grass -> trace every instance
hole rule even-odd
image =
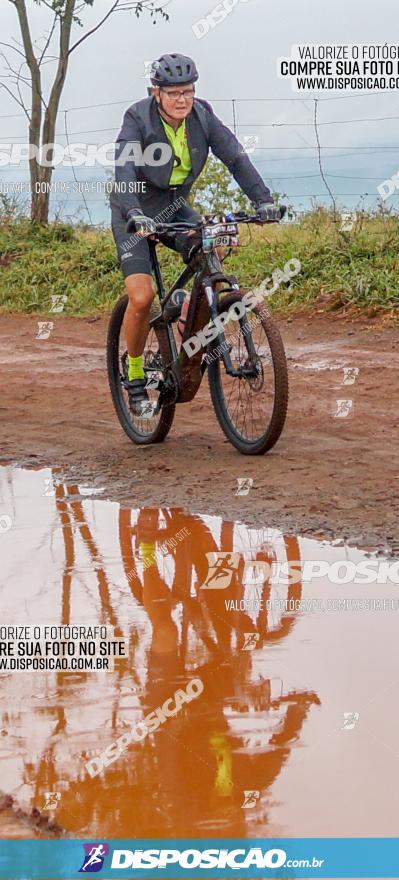
[[[320,208],[306,215],[300,224],[263,227],[241,227],[241,247],[225,262],[226,272],[237,274],[243,287],[257,286],[276,268],[283,269],[285,262],[294,257],[301,262],[301,273],[292,280],[289,290],[284,283],[268,302],[280,310],[289,311],[321,302],[329,311],[351,305],[361,309],[390,311],[399,307],[399,221],[391,216],[359,214],[351,232],[339,232],[340,221],[334,222],[331,212]],[[49,314],[52,295],[67,295],[64,314],[81,315],[108,313],[123,290],[123,279],[118,265],[111,230],[96,231],[55,222],[46,227],[37,227],[26,219],[15,220],[4,218],[0,224],[0,262],[6,263],[15,255],[8,265],[0,265],[0,311]],[[171,251],[161,247],[159,252],[166,283],[173,281],[182,266],[180,258]]]

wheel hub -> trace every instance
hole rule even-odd
[[[255,360],[252,359],[247,361],[245,365],[247,367],[252,367],[255,375],[249,376],[247,380],[252,390],[257,392],[261,390],[263,386],[264,382],[264,373],[262,361],[260,357],[256,356]]]

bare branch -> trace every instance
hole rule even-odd
[[[20,76],[20,70],[16,81],[16,85],[18,92],[19,97],[22,104],[24,103],[21,91],[19,84],[19,80],[20,78],[24,80],[25,80],[25,84],[29,83],[29,81],[25,79],[27,78]]]
[[[48,58],[44,59],[44,60],[41,64],[41,66],[44,66],[45,64],[57,62],[59,60],[57,56],[51,55],[52,56],[48,56]]]
[[[30,85],[30,78],[25,76],[21,72],[22,68],[26,62],[25,60],[22,62],[18,71],[13,68],[4,52],[0,51],[0,57],[2,57],[6,63],[7,67],[11,74],[2,74],[1,77],[2,79],[9,78],[15,81],[16,85],[20,79],[29,85]]]
[[[22,63],[19,72],[13,69],[13,68],[4,54],[0,51],[0,57],[4,58],[7,63],[7,67],[10,73],[1,73],[1,79],[10,79],[12,82],[17,83],[19,79],[24,80],[30,86],[30,81],[28,77],[22,75],[21,71]]]
[[[10,79],[12,88],[0,81],[1,85],[23,110],[29,121],[29,144],[38,147],[41,143],[53,145],[60,100],[68,70],[70,54],[90,36],[96,33],[116,10],[133,10],[138,18],[143,11],[148,11],[153,21],[158,13],[165,19],[169,19],[163,10],[166,0],[107,0],[108,10],[97,24],[89,29],[71,46],[72,29],[75,23],[81,25],[80,15],[87,5],[93,5],[93,0],[35,0],[53,13],[48,28],[39,40],[33,40],[27,10],[28,0],[8,0],[16,7],[22,41],[17,47],[11,43],[0,42],[0,46],[13,49],[23,60],[19,70],[14,70],[6,57],[6,78]],[[47,224],[49,199],[47,194],[40,194],[38,198],[33,197],[31,208],[31,219]],[[29,162],[32,192],[37,181],[50,181],[53,168],[44,168],[33,157]],[[42,95],[42,65],[57,62],[47,104]],[[57,55],[51,55],[51,45],[59,25],[59,45]],[[31,98],[29,114],[25,106],[24,89],[30,86]],[[29,70],[30,79],[22,73],[25,62]],[[67,120],[65,116],[65,125],[67,130]]]
[[[167,0],[159,0],[163,5],[159,5],[155,8],[153,3],[157,0],[122,0],[118,7],[118,11],[134,11],[137,16],[143,9],[149,10],[151,17],[157,13],[160,13],[165,19],[169,19],[169,16],[163,10],[163,6]]]
[[[4,83],[0,83],[0,88],[4,88],[16,102],[20,105],[27,116],[30,121],[30,118],[25,106],[24,105],[13,93],[9,87],[5,84]],[[11,3],[14,0],[10,0]]]
[[[66,77],[68,64],[70,39],[76,0],[66,0],[64,11],[60,21],[59,61],[51,90],[43,125],[42,135],[43,143],[52,143],[54,138],[55,128],[60,98]]]
[[[40,67],[42,63],[45,54],[50,43],[51,39],[53,35],[57,20],[57,16],[55,14],[53,21],[50,31],[43,50],[38,61],[38,66]]]
[[[107,13],[99,23],[80,38],[69,50],[69,54],[81,44],[88,37],[100,28],[102,25],[117,8],[121,0],[115,0],[112,6]]]
[[[112,13],[116,11],[122,11],[135,10],[137,15],[138,9],[148,9],[148,3],[151,6],[150,11],[152,15],[159,11],[167,18],[168,18],[167,14],[162,12],[162,6],[153,7],[154,0],[115,0],[112,6],[107,13],[96,26],[83,35],[69,50],[69,54],[81,44],[86,39],[101,27],[105,21],[109,18]]]
[[[12,44],[1,41],[0,40],[0,45],[2,45],[12,49],[17,52],[25,59],[25,56],[23,52],[12,45]]]
[[[13,82],[18,92],[19,100],[3,82],[3,84],[6,89],[23,109],[29,121],[30,119],[20,88],[20,81],[22,81],[26,86],[31,87],[31,80],[27,76],[22,75],[21,70],[26,62],[23,53],[19,52],[24,59],[18,71],[13,69],[7,57],[3,51],[0,51],[0,57],[3,58],[10,73],[0,75],[2,80],[9,78]],[[1,45],[8,45],[10,44],[1,43]]]
[[[16,85],[17,85],[18,81],[18,79],[21,79],[25,84],[29,86],[31,81],[27,78],[22,76],[18,77],[18,76],[19,75],[14,72],[10,73],[12,74],[3,74],[1,78],[2,80],[9,79]]]
[[[31,106],[30,130],[29,132],[30,142],[38,146],[40,139],[40,131],[42,108],[42,97],[41,74],[33,48],[25,0],[12,0],[16,8],[18,16],[26,60],[31,74]],[[31,171],[35,163],[32,159]]]

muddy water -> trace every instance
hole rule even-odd
[[[25,672],[0,674],[0,788],[28,813],[35,807],[42,812],[55,791],[57,804],[46,811],[66,832],[82,837],[209,836],[396,836],[399,790],[391,782],[399,761],[398,662],[398,585],[333,583],[325,576],[309,578],[306,562],[362,562],[366,556],[356,549],[283,535],[279,530],[223,522],[217,517],[191,516],[180,509],[121,510],[118,504],[92,498],[85,487],[60,485],[51,470],[0,469],[0,581],[1,625],[108,625],[129,641],[129,658],[117,661],[113,672]],[[85,766],[152,710],[161,706],[195,677],[203,683],[203,692],[140,742],[134,742],[93,779]],[[393,599],[394,610],[334,610],[334,599]],[[296,576],[275,575],[287,561],[296,561]],[[314,600],[304,611],[292,610],[293,601]]]

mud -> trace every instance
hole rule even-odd
[[[364,547],[399,550],[397,522],[398,494],[399,359],[397,326],[385,326],[381,319],[302,314],[279,322],[289,358],[290,378],[290,404],[285,430],[277,446],[262,459],[239,456],[224,437],[213,414],[206,379],[195,401],[179,406],[172,431],[164,444],[144,449],[133,446],[119,427],[110,399],[105,369],[106,319],[71,319],[54,314],[54,328],[48,340],[36,340],[37,321],[36,317],[0,316],[0,362],[2,382],[1,403],[1,462],[59,466],[64,477],[104,488],[104,495],[127,505],[185,505],[191,512],[214,513],[292,531],[346,539]],[[354,401],[348,418],[334,417],[340,398]],[[253,478],[253,487],[246,496],[236,496],[238,478]],[[343,385],[345,367],[356,367],[359,371],[354,385]]]

